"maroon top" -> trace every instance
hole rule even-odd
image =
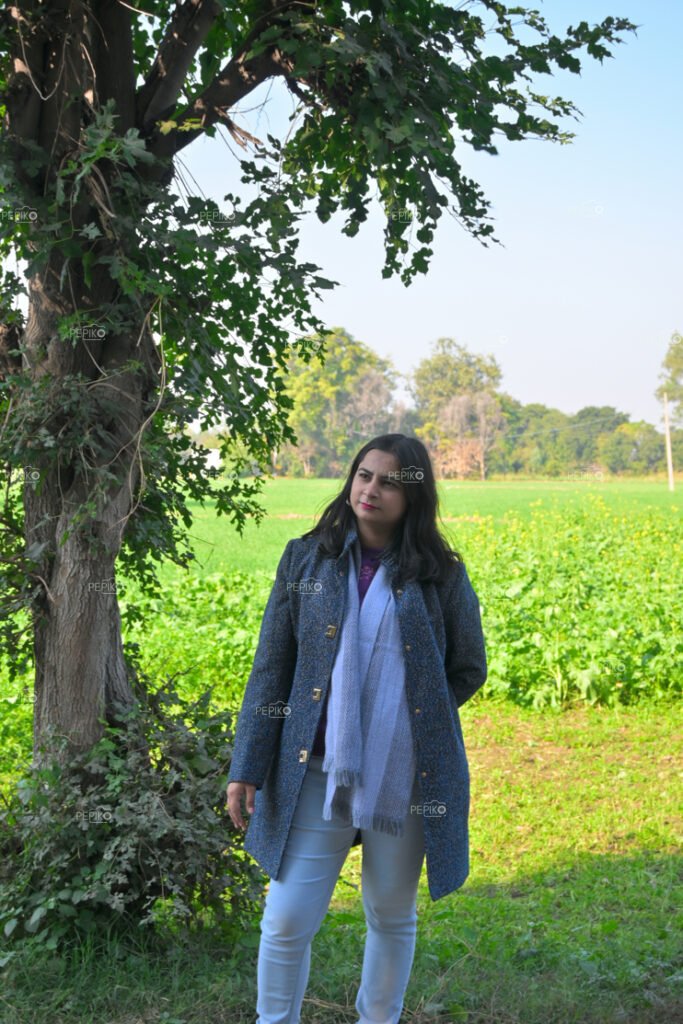
[[[384,548],[376,548],[366,547],[361,544],[361,562],[358,583],[359,606],[361,606],[371,582],[379,566],[380,558]],[[323,707],[312,750],[312,756],[319,756],[324,757],[325,751],[325,735],[327,719],[327,705],[331,689],[331,682],[323,706]]]

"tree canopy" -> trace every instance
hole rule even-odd
[[[424,439],[438,474],[444,478],[486,477],[496,474],[591,480],[610,474],[634,475],[664,470],[664,439],[650,423],[630,423],[628,414],[608,405],[583,407],[573,415],[537,402],[523,404],[501,389],[501,369],[494,357],[473,353],[453,338],[439,337],[410,374],[398,374],[390,359],[380,359],[370,346],[338,327],[324,338],[327,359],[314,359],[306,364],[293,359],[287,392],[293,403],[290,419],[299,441],[273,453],[273,468],[277,473],[343,477],[360,442],[375,434],[400,430]],[[399,380],[418,401],[413,408],[397,400],[394,388]],[[683,451],[683,431],[672,431],[672,445],[677,465]]]
[[[664,358],[660,375],[660,384],[655,393],[658,399],[662,402],[665,392],[668,401],[672,403],[673,418],[683,425],[683,334],[674,330]]]

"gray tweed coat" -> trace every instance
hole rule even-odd
[[[263,617],[257,649],[238,718],[228,779],[256,785],[255,804],[243,845],[271,878],[277,878],[329,682],[343,618],[346,593],[347,550],[358,534],[351,529],[339,558],[328,557],[319,549],[318,538],[293,538],[285,547]],[[443,584],[409,582],[397,587],[395,557],[386,550],[382,557],[391,580],[404,647],[406,696],[411,717],[417,772],[421,792],[428,888],[433,901],[461,887],[469,874],[469,769],[457,709],[484,684],[488,672],[478,599],[462,562],[455,564],[450,578]],[[358,829],[353,846],[361,841]]]

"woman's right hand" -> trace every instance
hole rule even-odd
[[[237,781],[228,783],[226,793],[227,799],[226,806],[233,822],[236,827],[244,829],[246,826],[242,817],[242,796],[246,797],[246,811],[251,815],[254,811],[254,805],[256,785],[245,782]]]

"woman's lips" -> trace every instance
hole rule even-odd
[[[378,507],[362,502],[361,501],[361,506],[365,509],[375,509]]]

